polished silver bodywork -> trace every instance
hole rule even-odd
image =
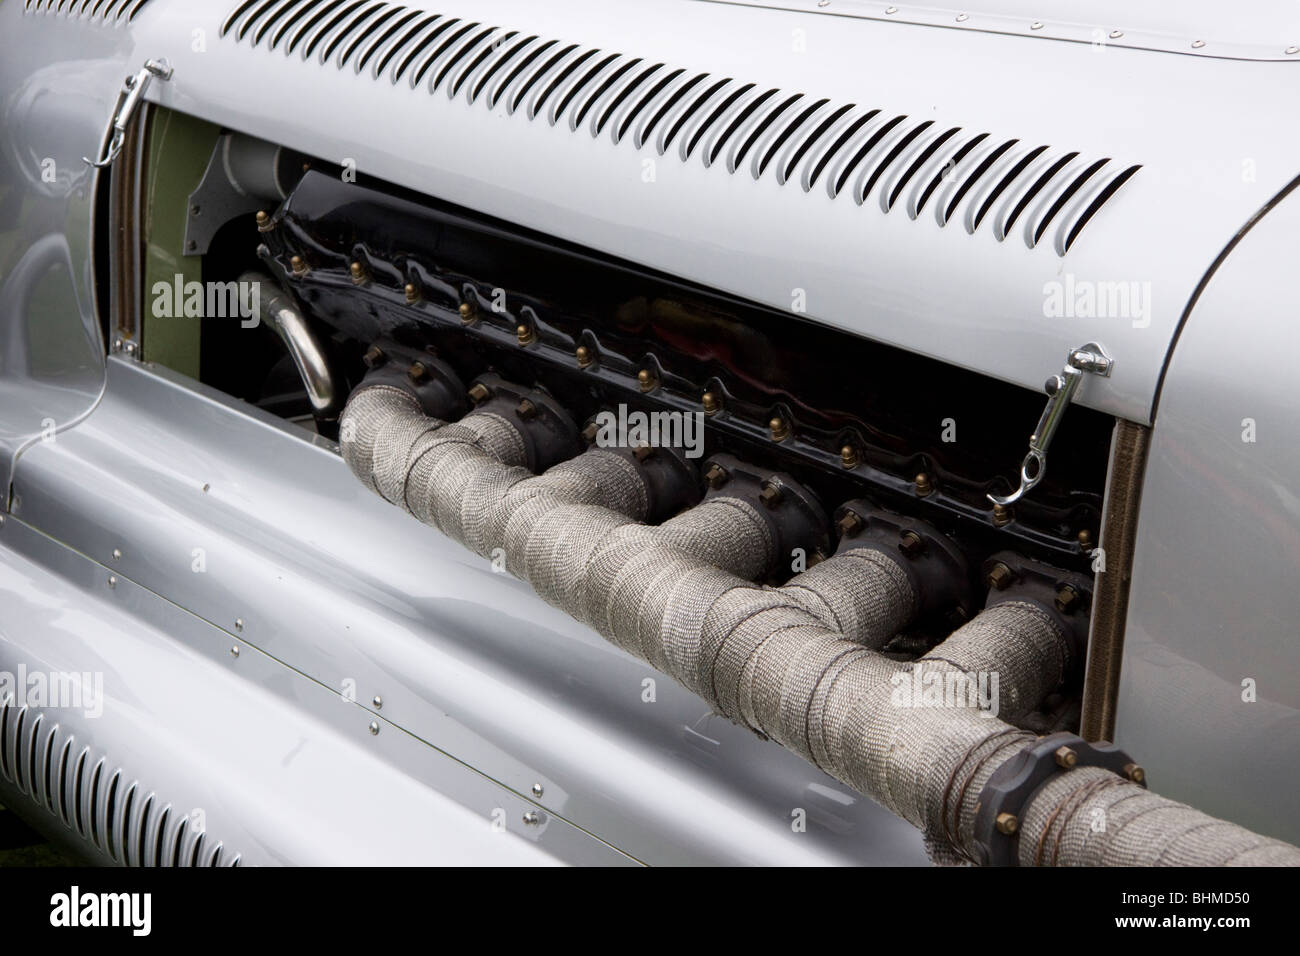
[[[917,833],[779,748],[711,715],[701,701],[535,598],[527,588],[364,492],[328,444],[174,374],[106,353],[95,314],[91,227],[96,181],[80,157],[99,153],[123,75],[165,56],[176,74],[149,89],[149,100],[333,161],[353,160],[364,173],[782,309],[802,290],[810,318],[1036,389],[1081,342],[1097,341],[1115,361],[1114,375],[1083,382],[1074,401],[1139,422],[1156,421],[1134,577],[1117,737],[1149,766],[1161,791],[1276,836],[1299,838],[1281,795],[1295,788],[1294,769],[1269,755],[1296,749],[1296,640],[1297,434],[1283,368],[1293,336],[1284,309],[1295,212],[1285,203],[1259,221],[1191,308],[1197,288],[1227,244],[1300,173],[1295,125],[1280,122],[1300,75],[1289,54],[1247,59],[1076,42],[998,31],[954,28],[689,0],[628,3],[449,0],[437,12],[722,76],[1142,167],[1099,211],[1067,252],[878,206],[720,168],[579,130],[391,80],[401,56],[360,72],[226,30],[235,0],[147,1],[128,19],[46,14],[14,0],[0,4],[1,185],[20,198],[0,237],[0,485],[12,492],[0,536],[0,667],[103,669],[109,703],[98,721],[60,715],[65,733],[183,814],[203,809],[208,833],[245,862],[925,862]],[[1046,318],[1044,285],[1064,278],[1151,283],[1146,317]],[[20,778],[0,775],[0,800],[43,821]],[[1241,680],[1258,678],[1258,703],[1241,703]],[[1259,420],[1259,442],[1239,441],[1245,417]]]

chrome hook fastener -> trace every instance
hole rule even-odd
[[[1002,497],[989,494],[987,498],[995,504],[1004,506],[1014,504],[1039,483],[1045,474],[1047,466],[1047,451],[1084,374],[1094,374],[1109,378],[1114,364],[1097,343],[1089,343],[1071,351],[1062,372],[1048,379],[1044,387],[1049,400],[1029,441],[1029,451],[1020,468],[1020,487],[1009,496]]]
[[[167,82],[173,76],[173,69],[166,59],[149,59],[136,74],[125,79],[110,125],[111,138],[105,155],[97,161],[83,156],[84,162],[96,168],[103,168],[111,165],[119,154],[124,144],[128,128],[154,76]]]

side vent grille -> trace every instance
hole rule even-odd
[[[224,20],[221,35],[275,52],[415,89],[545,122],[550,126],[676,156],[758,180],[768,174],[782,187],[797,183],[807,194],[820,187],[831,200],[847,196],[858,205],[874,204],[885,214],[900,208],[916,220],[928,209],[940,228],[958,222],[972,235],[984,224],[1000,243],[1017,234],[1030,249],[1046,243],[1063,257],[1086,225],[1140,167],[1067,150],[934,123],[851,103],[846,104],[645,60],[623,53],[582,46],[378,0],[244,0]]]
[[[37,13],[58,15],[70,19],[79,19],[104,24],[130,23],[149,0],[24,0],[24,13]]]
[[[131,866],[238,867],[241,857],[204,832],[198,811],[175,808],[103,756],[77,741],[45,712],[17,705],[11,695],[0,701],[0,776],[116,863]]]

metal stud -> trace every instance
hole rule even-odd
[[[922,472],[916,475],[914,481],[914,490],[916,495],[920,497],[927,497],[934,492],[934,486],[930,478],[927,473]]]
[[[788,423],[782,416],[778,415],[772,418],[769,423],[769,427],[770,435],[773,441],[780,442],[788,438],[790,434],[790,428]]]
[[[531,826],[536,826],[540,824],[541,820],[540,814],[531,810],[524,813],[522,819],[525,824]]]
[[[380,724],[376,721],[372,720],[369,724],[369,732],[373,735],[378,735],[380,731]]]
[[[527,323],[520,323],[516,328],[516,334],[518,342],[521,346],[526,346],[534,342],[536,337],[531,325]]]
[[[235,628],[237,632],[242,632],[244,625],[242,618],[237,618],[235,621]]]
[[[381,695],[374,695],[372,702],[373,706],[377,709],[381,709],[383,705],[383,701]]]
[[[421,293],[419,287],[413,283],[407,283],[404,287],[404,291],[405,301],[409,304],[413,304],[419,301],[421,297]]]
[[[851,469],[856,467],[859,463],[859,458],[856,450],[852,445],[846,444],[841,449],[840,455],[842,468]]]
[[[540,782],[534,784],[531,789],[533,796],[540,799],[544,793],[544,787]]]
[[[589,367],[593,361],[593,357],[590,349],[586,346],[578,346],[575,352],[575,357],[578,367],[583,368]]]

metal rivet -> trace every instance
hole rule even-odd
[[[528,811],[523,814],[522,820],[525,824],[531,826],[535,826],[540,824],[541,820],[540,814],[535,811]]]
[[[238,658],[240,655],[240,649],[237,645],[231,647],[230,652],[233,658]]]
[[[891,6],[886,8],[885,12],[887,15],[891,15],[897,12],[898,8],[894,6]]]
[[[1043,25],[1042,21],[1035,21],[1030,24],[1030,30],[1038,30],[1042,29]]]
[[[369,732],[373,735],[378,735],[380,731],[380,724],[376,721],[371,721],[369,724]]]
[[[206,494],[210,489],[210,484],[204,483],[202,486],[201,491]]]
[[[236,631],[242,632],[244,625],[242,618],[237,618],[235,621],[235,627]]]
[[[1013,813],[999,813],[996,819],[996,827],[999,832],[1005,835],[1013,835],[1018,829],[1018,819]]]
[[[1078,762],[1078,756],[1076,752],[1067,746],[1062,746],[1055,751],[1054,756],[1055,762],[1061,767],[1068,770],[1076,766]]]
[[[373,706],[377,709],[381,709],[383,705],[383,701],[381,696],[375,695],[372,701]]]
[[[1123,37],[1123,32],[1119,30],[1114,30],[1109,33],[1109,38],[1113,39],[1117,39]]]
[[[964,14],[959,14],[956,18],[956,22],[966,22],[969,18],[967,14],[963,13]]]
[[[1287,47],[1284,51],[1286,55],[1294,55],[1300,52],[1300,46],[1293,46],[1295,45]]]
[[[117,578],[113,575],[108,576],[108,586],[110,589],[116,587],[117,583]]]
[[[769,429],[772,440],[779,442],[784,440],[789,437],[790,433],[789,425],[784,418],[778,415],[773,417],[769,422]]]
[[[533,795],[538,798],[542,797],[544,793],[544,786],[540,783],[535,783],[531,789]]]
[[[112,555],[115,560],[122,558],[122,553],[120,549],[113,549]]]
[[[922,472],[916,475],[914,481],[914,492],[920,497],[926,497],[933,493],[934,489],[933,483],[927,473]]]
[[[1191,45],[1193,49],[1198,49],[1202,48],[1206,45],[1204,40],[1195,40]]]
[[[830,5],[830,0],[818,0],[817,6],[823,8]]]

